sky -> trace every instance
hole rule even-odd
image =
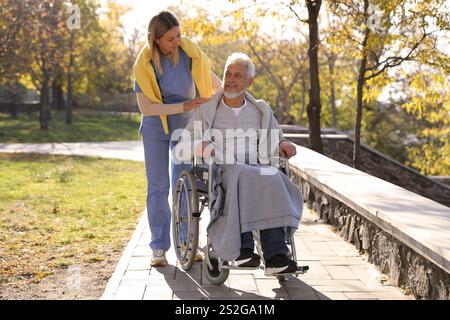
[[[125,33],[129,35],[133,32],[134,28],[146,31],[150,19],[159,12],[167,9],[172,6],[177,6],[181,4],[190,4],[197,5],[210,11],[213,16],[220,16],[221,11],[225,10],[229,12],[236,8],[253,4],[253,0],[239,0],[237,4],[233,4],[226,0],[113,0],[118,3],[128,5],[132,8],[130,12],[123,16],[123,21],[125,28]],[[263,32],[274,34],[284,38],[292,38],[299,35],[294,30],[294,26],[298,26],[298,21],[295,19],[290,19],[282,22],[287,24],[287,30],[279,31],[281,23],[274,21],[270,16],[261,22]],[[301,6],[302,10],[298,13],[301,18],[307,19],[307,11],[305,6]],[[326,19],[320,19],[324,15],[325,5],[322,5],[321,12],[319,18],[323,24]],[[446,51],[450,53],[450,47],[447,42],[440,45],[445,47]],[[446,10],[450,12],[450,0],[446,0]],[[259,3],[266,4],[274,0],[260,0]],[[109,0],[100,0],[101,4]],[[285,9],[288,14],[292,16],[288,9]],[[278,30],[272,30],[275,26]],[[305,25],[305,32],[307,28]],[[186,13],[189,15],[189,11]]]
[[[130,12],[123,16],[123,21],[127,33],[130,35],[134,28],[142,28],[146,29],[151,18],[152,17],[161,11],[166,10],[170,7],[182,4],[191,3],[203,6],[210,1],[198,0],[125,0],[114,0],[120,4],[129,5],[133,8]],[[215,5],[210,7],[215,9],[215,13],[219,13],[221,9],[226,7],[227,1],[215,1]]]
[[[233,4],[226,0],[115,0],[118,4],[128,5],[133,8],[130,12],[123,16],[123,21],[125,28],[125,32],[129,35],[133,32],[134,28],[138,28],[142,30],[146,30],[150,19],[159,12],[167,9],[172,6],[177,6],[181,4],[193,4],[203,8],[207,8],[210,13],[214,16],[220,16],[222,10],[230,12],[239,7],[245,6],[253,4],[253,0],[240,0],[238,4]],[[269,16],[262,24],[264,32],[273,33],[273,27],[281,25],[279,23],[275,23]],[[296,33],[284,31],[282,34],[280,31],[280,36],[291,37]],[[296,23],[295,19],[292,19],[291,24],[295,25]],[[267,3],[269,1],[260,1],[263,3]],[[105,2],[108,0],[101,0],[101,2]]]

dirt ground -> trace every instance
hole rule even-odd
[[[44,278],[38,283],[34,283],[29,280],[21,280],[11,283],[6,283],[0,284],[0,300],[94,300],[99,299],[102,295],[109,279],[110,279],[121,256],[121,252],[116,253],[112,253],[108,258],[101,262],[89,264],[76,265],[65,269],[56,270],[53,274]]]

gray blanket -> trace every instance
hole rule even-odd
[[[230,261],[235,259],[240,255],[241,241],[241,233],[256,230],[262,230],[271,228],[288,226],[293,231],[298,228],[302,213],[303,205],[302,195],[298,188],[280,171],[273,175],[261,175],[261,169],[263,165],[252,166],[244,164],[236,164],[234,165],[223,165],[217,166],[215,171],[211,209],[211,219],[207,231],[213,248],[221,259]]]

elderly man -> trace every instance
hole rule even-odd
[[[211,202],[211,220],[207,230],[212,246],[221,259],[229,261],[235,260],[237,266],[256,267],[260,265],[260,256],[254,253],[254,244],[252,231],[258,230],[265,262],[265,275],[272,275],[295,272],[297,268],[296,262],[289,259],[285,231],[294,232],[298,227],[303,207],[303,200],[300,190],[280,171],[273,168],[278,165],[279,155],[290,157],[296,154],[295,146],[285,140],[271,109],[264,101],[255,99],[246,91],[253,82],[255,68],[249,57],[241,53],[234,53],[227,59],[223,82],[223,92],[219,92],[195,111],[181,136],[181,140],[174,150],[174,156],[179,160],[192,160],[192,152],[217,163],[217,171],[215,177]]]

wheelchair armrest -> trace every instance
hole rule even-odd
[[[289,159],[286,157],[280,157],[280,169],[288,178],[290,177],[289,166]]]

